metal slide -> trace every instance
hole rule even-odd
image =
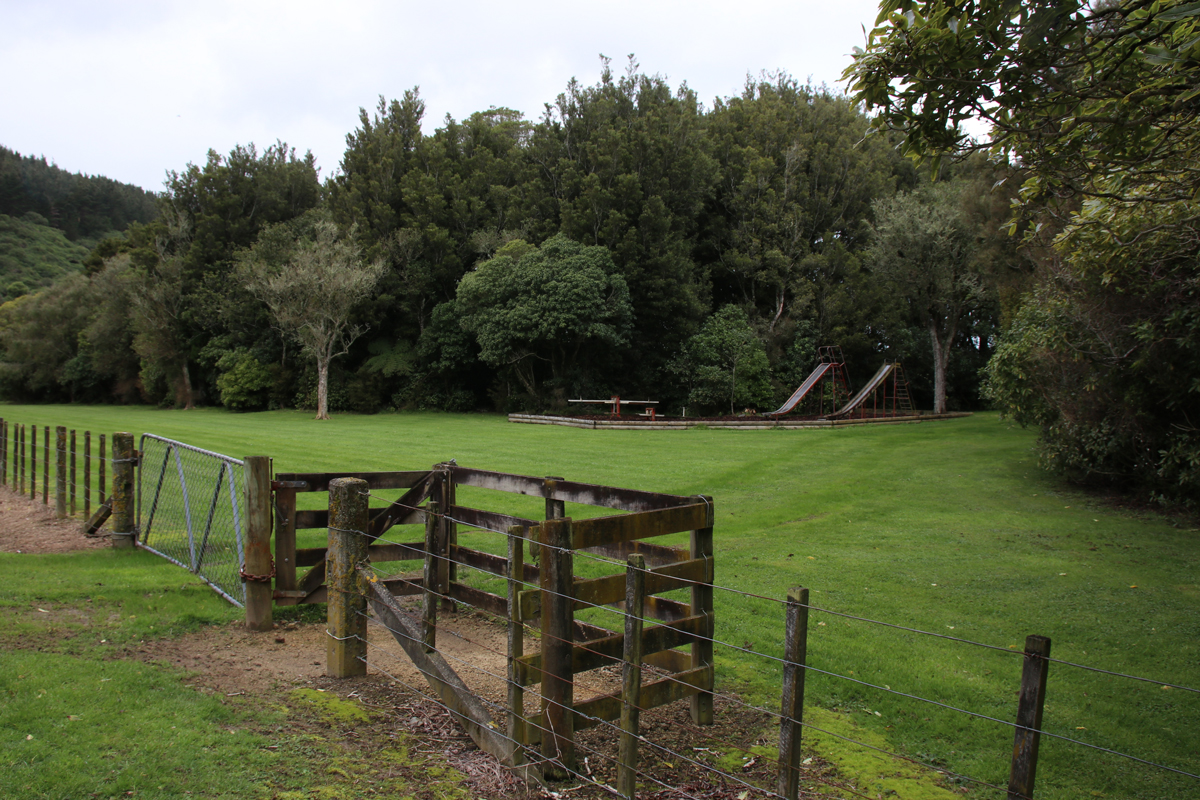
[[[770,416],[786,414],[794,408],[822,378],[828,370],[836,365],[830,363],[820,363],[801,385],[780,408],[772,412],[764,412],[762,416]]]
[[[889,362],[882,365],[878,371],[854,397],[841,409],[834,413],[828,415],[829,420],[845,416],[857,408],[881,385],[897,366],[895,362]]]

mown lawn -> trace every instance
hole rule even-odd
[[[1045,719],[1045,730],[1200,775],[1200,695],[1161,684],[1200,687],[1200,534],[1167,518],[1120,511],[1067,489],[1037,469],[1032,435],[985,413],[968,419],[909,425],[794,431],[594,431],[510,424],[501,416],[420,414],[344,415],[320,424],[301,411],[235,415],[211,409],[187,412],[93,407],[7,405],[0,412],[7,420],[104,431],[151,432],[236,456],[272,455],[276,471],[420,469],[454,457],[461,465],[716,498],[716,583],[734,590],[716,592],[717,639],[736,647],[717,647],[719,685],[770,707],[778,704],[778,663],[766,657],[782,653],[782,607],[771,598],[783,599],[789,586],[808,586],[817,607],[998,646],[1002,652],[816,612],[812,615],[808,663],[818,669],[1010,721],[1015,713],[1021,647],[1029,633],[1051,637],[1054,658],[1154,679],[1148,684],[1052,663]],[[807,696],[879,743],[990,784],[1005,785],[1012,729],[840,678],[810,672]],[[1200,795],[1200,781],[1047,737],[1042,743],[1037,797],[1180,797]],[[477,491],[460,502],[533,516],[538,503]],[[870,770],[873,755],[838,746],[846,770]],[[500,551],[491,534],[477,534],[470,543]]]

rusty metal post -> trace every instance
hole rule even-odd
[[[1033,797],[1043,712],[1046,690],[1051,640],[1045,637],[1033,635],[1026,638],[1021,685],[1019,695],[1016,728],[1007,797],[1011,800],[1026,800]]]
[[[546,520],[541,527],[540,573],[542,624],[541,645],[542,667],[542,711],[546,730],[542,730],[542,754],[548,763],[543,773],[550,780],[565,780],[576,767],[573,727],[574,718],[573,685],[573,615],[574,605],[572,524],[570,518]]]
[[[784,666],[777,782],[776,792],[788,800],[797,800],[799,788],[799,770],[801,763],[802,718],[803,714],[809,602],[809,590],[805,588],[794,588],[789,591],[786,615]]]
[[[244,459],[244,475],[245,511],[243,546],[243,566],[241,576],[245,584],[245,608],[247,628],[254,631],[267,631],[272,629],[272,583],[274,572],[270,546],[271,528],[271,465],[269,456],[252,456]]]
[[[55,515],[58,520],[66,518],[67,506],[66,500],[67,492],[67,456],[66,452],[67,438],[67,432],[65,426],[57,426],[55,447],[56,465],[55,476],[56,480],[55,493]]]
[[[135,546],[134,468],[135,464],[133,433],[119,432],[113,435],[112,444],[113,477],[111,539],[113,548],[128,549]]]
[[[645,591],[645,557],[636,553],[629,556],[627,563],[623,652],[623,675],[617,784],[618,793],[629,800],[634,800],[636,789],[636,774],[641,695],[641,663],[643,655],[643,644],[642,639]]]
[[[328,641],[326,676],[338,678],[366,675],[367,635],[367,584],[357,566],[368,559],[369,539],[367,535],[369,486],[366,480],[354,478],[336,478],[329,482],[329,522],[326,564]]]

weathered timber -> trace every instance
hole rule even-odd
[[[247,628],[254,631],[267,631],[272,629],[272,600],[273,562],[271,554],[271,460],[265,456],[252,456],[244,459],[244,486],[245,504],[243,546],[243,580],[245,584],[245,616]]]
[[[631,554],[637,553],[644,556],[649,566],[653,568],[688,559],[690,550],[685,547],[675,547],[655,544],[643,541],[627,541],[593,546],[586,548],[577,548],[581,551],[624,562]]]
[[[553,780],[565,780],[576,768],[573,726],[574,687],[572,650],[573,585],[572,520],[566,518],[545,521],[540,527],[540,584],[542,591],[541,659],[542,715],[552,734],[543,738],[541,753],[547,764],[542,775]]]
[[[649,538],[706,527],[709,508],[708,504],[698,503],[692,505],[576,521],[574,528],[573,544],[575,549],[583,549],[620,542]]]
[[[708,558],[688,561],[678,562],[649,570],[646,579],[646,594],[651,595],[675,589],[688,588],[697,582],[712,582],[709,573],[711,562]],[[575,581],[575,609],[579,610],[596,605],[607,605],[621,602],[624,598],[625,575],[617,574],[596,579]],[[650,604],[649,615],[655,619],[676,620],[690,615],[690,607],[686,604],[660,598],[649,597],[646,602]],[[540,590],[522,592],[520,599],[522,619],[532,619],[540,615]]]
[[[690,670],[690,653],[676,649],[672,649],[644,655],[643,662],[670,673],[684,672]]]
[[[565,500],[557,497],[555,493],[557,486],[565,480],[561,477],[557,477],[549,476],[544,479],[543,494],[545,498],[545,519],[561,519],[566,516],[565,509]]]
[[[436,632],[437,590],[432,588],[438,586],[439,576],[437,557],[441,546],[440,539],[442,527],[439,523],[439,509],[436,501],[430,501],[428,505],[429,512],[426,519],[425,545],[423,577],[423,585],[425,589],[422,596],[422,642],[426,653],[436,650]]]
[[[56,426],[56,433],[55,457],[56,465],[55,476],[56,480],[55,491],[55,515],[57,519],[65,519],[67,515],[67,430],[65,426]]]
[[[430,471],[332,473],[277,473],[276,481],[303,482],[308,485],[304,491],[313,492],[327,491],[332,480],[343,477],[350,477],[366,481],[370,490],[396,489],[413,487],[426,478]]]
[[[796,587],[789,591],[785,625],[785,642],[783,684],[781,703],[781,719],[776,792],[788,800],[797,800],[799,788],[799,771],[801,763],[801,739],[804,699],[808,620],[809,589]]]
[[[711,666],[681,673],[641,686],[641,709],[646,710],[694,696],[714,680]],[[601,695],[576,706],[573,723],[575,731],[584,730],[603,723],[619,719],[622,705],[620,695]],[[541,733],[547,727],[543,714],[529,720],[527,742],[530,746],[541,742]]]
[[[383,530],[398,524],[416,524],[424,522],[424,511],[419,509],[408,511],[403,519],[395,519],[386,516],[387,508],[373,508],[369,513],[373,519],[369,519],[368,524],[364,529],[372,538],[377,538]],[[295,529],[302,530],[328,527],[329,512],[326,508],[316,510],[300,510],[295,512]]]
[[[642,651],[644,656],[693,643],[696,635],[704,629],[705,620],[704,616],[694,616],[685,619],[644,629],[642,635]],[[611,633],[607,636],[590,640],[583,644],[573,646],[571,654],[571,672],[576,674],[612,664],[621,660],[624,649],[624,633]],[[540,682],[542,670],[542,653],[536,653],[519,658],[521,667],[518,671],[523,685],[532,685]]]
[[[134,439],[132,433],[120,432],[113,435],[112,446],[113,476],[111,541],[114,548],[123,549],[133,548],[135,544],[134,495]]]
[[[396,641],[405,651],[444,705],[478,746],[506,765],[514,765],[514,743],[494,729],[495,724],[483,703],[476,697],[439,653],[426,651],[421,631],[398,606],[390,593],[377,582],[370,582],[367,574],[368,597],[375,615],[391,632]]]
[[[538,521],[516,517],[496,512],[492,512],[461,506],[453,506],[446,513],[455,520],[471,526],[496,532],[505,533],[513,526],[536,527],[539,523]]]
[[[98,500],[102,502],[111,499],[110,495],[106,494],[106,460],[103,455],[106,451],[106,434],[99,434],[98,449],[98,462],[97,466],[98,476]]]
[[[76,433],[76,429],[71,429],[69,437],[68,507],[68,512],[69,516],[74,517],[76,513],[76,497],[77,493],[76,478],[77,472]]]
[[[507,725],[509,738],[514,744],[525,741],[524,690],[518,674],[519,666],[518,660],[524,655],[524,629],[520,612],[519,599],[521,588],[525,579],[524,544],[529,535],[528,530],[515,525],[507,534],[507,565],[506,598],[508,622],[507,631],[507,698],[508,712]],[[513,752],[514,763],[521,763],[524,759],[521,746],[515,746]]]
[[[711,583],[698,583],[691,586],[691,613],[704,616],[708,619],[703,633],[696,638],[691,647],[693,671],[706,667],[710,668],[709,679],[704,691],[692,696],[690,709],[693,722],[698,725],[712,725],[714,721],[714,701],[712,675],[715,625],[713,588]],[[713,532],[715,514],[712,497],[703,497],[704,520],[690,535],[690,558],[712,560],[714,555]],[[715,574],[711,565],[707,574]]]
[[[371,545],[368,551],[373,562],[380,562],[418,560],[424,559],[424,542],[419,542]],[[296,566],[300,567],[313,566],[325,560],[326,548],[322,547],[302,548],[295,551]]]
[[[298,583],[297,590],[303,592],[305,597],[309,596],[325,584],[326,579],[327,563],[324,558],[310,569]]]
[[[337,478],[329,482],[330,525],[328,529],[327,582],[327,677],[347,678],[366,674],[367,640],[366,621],[368,578],[357,568],[367,557],[368,539],[364,532],[367,523],[368,485],[365,480],[353,478]]]
[[[429,472],[425,478],[414,485],[403,495],[378,514],[371,514],[371,531],[375,537],[381,536],[394,525],[424,523],[424,518],[419,506],[428,498],[433,487],[433,473]]]
[[[43,505],[48,505],[50,478],[50,425],[43,426],[43,470],[42,499]]]
[[[1026,640],[1013,750],[1007,796],[1009,800],[1027,800],[1033,796],[1047,682],[1051,640],[1043,636],[1030,635]]]
[[[275,589],[285,591],[291,591],[297,589],[296,532],[296,490],[291,488],[281,488],[273,481],[272,486],[274,492],[275,558],[276,572]]]
[[[449,471],[449,464],[437,464],[434,473],[435,493],[443,513],[441,521],[443,555],[447,556],[440,562],[439,575],[439,590],[444,596],[442,602],[443,609],[449,613],[457,609],[453,600],[447,599],[450,594],[450,585],[458,580],[457,565],[449,556],[451,548],[458,544],[458,525],[450,511],[456,504],[456,488]]]
[[[476,550],[452,545],[450,552],[450,557],[459,564],[471,567],[480,571],[503,577],[507,577],[509,569],[509,561],[502,557]],[[539,573],[537,565],[523,564],[522,570],[524,582],[537,582]],[[516,527],[526,530],[523,526],[516,524],[512,527]]]
[[[505,616],[507,608],[506,599],[498,595],[481,590],[456,582],[451,582],[448,588],[448,596],[452,599],[499,616]]]
[[[686,505],[696,502],[696,498],[663,494],[559,480],[548,482],[543,478],[486,471],[454,466],[452,472],[455,483],[536,497],[545,497],[549,490],[555,500],[632,511],[642,511]]]
[[[112,511],[111,505],[108,501],[100,505],[95,514],[90,518],[85,527],[85,534],[89,536],[95,536],[111,515]]]
[[[38,429],[37,425],[30,425],[31,438],[29,451],[30,461],[30,499],[36,501],[37,495],[37,433]]]
[[[84,518],[90,518],[91,512],[91,434],[90,430],[85,430],[84,435],[83,468],[83,492]]]
[[[629,800],[635,799],[638,731],[639,727],[642,652],[643,606],[646,590],[645,558],[637,554],[629,556],[625,580],[625,622],[623,642],[623,664],[619,745],[618,756],[617,789],[620,794]]]

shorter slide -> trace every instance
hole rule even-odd
[[[854,397],[841,409],[827,416],[830,419],[836,419],[847,415],[860,406],[891,373],[897,367],[895,363],[889,362],[882,365],[878,371]]]
[[[771,412],[764,412],[763,416],[772,416],[785,414],[791,411],[811,390],[834,364],[830,363],[820,363],[803,383],[778,410]]]

